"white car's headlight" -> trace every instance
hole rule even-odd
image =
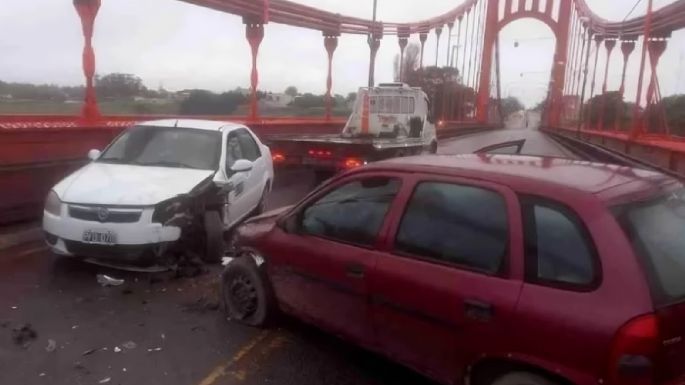
[[[54,191],[50,191],[46,199],[45,204],[45,211],[57,216],[60,216],[61,212],[61,207],[62,203],[58,196]]]

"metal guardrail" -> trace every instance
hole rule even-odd
[[[685,142],[677,138],[658,136],[646,136],[635,139],[631,138],[627,133],[606,131],[573,130],[562,128],[543,128],[542,131],[553,136],[567,145],[573,151],[585,152],[589,157],[603,162],[614,163],[653,169],[681,179],[685,179]]]

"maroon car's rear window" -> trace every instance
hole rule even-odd
[[[618,218],[634,247],[637,254],[644,259],[646,268],[657,302],[664,305],[685,300],[685,188],[650,201],[630,204],[619,207],[616,211]]]

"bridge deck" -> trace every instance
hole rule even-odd
[[[38,338],[28,350],[0,344],[0,369],[7,383],[38,383],[42,372],[50,384],[94,383],[109,377],[113,383],[157,383],[162,379],[169,385],[189,385],[209,378],[226,363],[230,363],[224,383],[233,383],[239,377],[242,384],[250,385],[273,381],[280,384],[325,385],[396,383],[431,384],[424,379],[405,369],[353,348],[333,338],[297,325],[264,333],[224,321],[215,307],[218,266],[200,277],[168,280],[163,277],[113,271],[51,256],[40,240],[31,241],[0,252],[0,319],[11,327],[30,322],[38,333]],[[531,151],[551,156],[567,156],[566,151],[537,131],[520,128],[472,135],[443,142],[441,153],[471,151],[498,141],[526,138]],[[286,171],[278,179],[269,205],[273,208],[294,203],[314,187],[314,177],[310,171]],[[94,277],[100,272],[126,279],[126,285],[118,288],[101,288]],[[112,350],[128,341],[135,342],[136,348],[117,353]],[[44,349],[50,339],[57,341],[57,352],[46,353]],[[7,362],[13,363],[12,371],[2,367]],[[245,354],[247,358],[231,361],[239,354]],[[93,349],[100,349],[89,355],[82,354]],[[0,233],[0,238],[13,236]],[[158,348],[162,351],[147,351]]]

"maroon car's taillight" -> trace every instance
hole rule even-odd
[[[609,377],[611,385],[654,385],[654,369],[655,359],[659,349],[659,327],[656,315],[650,314],[633,319],[622,327],[615,336],[609,367]]]

